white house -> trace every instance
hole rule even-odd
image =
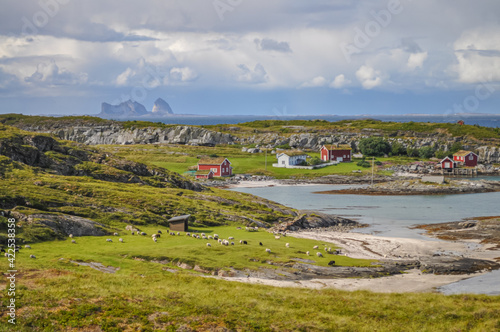
[[[283,167],[296,166],[301,164],[306,161],[306,160],[309,156],[303,152],[301,151],[285,151],[277,153],[277,155],[278,163],[272,165],[275,167]]]

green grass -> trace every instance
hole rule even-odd
[[[23,249],[16,257],[18,276],[16,283],[17,324],[14,330],[7,322],[5,307],[9,298],[5,279],[0,279],[1,296],[0,331],[25,331],[94,330],[98,328],[104,331],[161,330],[174,331],[180,329],[202,331],[224,328],[242,331],[493,331],[500,329],[500,296],[466,295],[447,296],[438,294],[378,294],[365,291],[348,292],[330,289],[315,290],[295,288],[284,288],[224,281],[199,276],[190,271],[170,272],[174,266],[136,260],[132,257],[139,251],[147,251],[147,255],[161,258],[176,250],[188,250],[181,247],[189,242],[195,248],[201,240],[172,237],[155,244],[148,238],[122,235],[126,243],[106,243],[103,238],[77,238],[77,244],[71,244],[68,240],[33,244],[31,250]],[[76,259],[99,262],[121,268],[114,274],[108,274],[69,262]],[[214,254],[215,250],[235,250],[239,245],[234,247],[189,249],[195,253],[221,261],[231,262],[232,256]],[[231,227],[216,229],[220,233],[240,235]],[[3,258],[0,262],[0,270],[7,271],[7,262]],[[295,247],[303,244],[287,238]],[[37,259],[29,259],[28,254],[35,254]],[[268,239],[282,244],[282,240]],[[251,236],[264,236],[258,232]]]

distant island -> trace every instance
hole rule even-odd
[[[153,108],[151,112],[147,111],[144,105],[141,104],[136,101],[130,100],[121,103],[117,105],[113,105],[103,102],[101,106],[101,112],[96,116],[103,118],[127,118],[131,117],[166,116],[174,114],[170,106],[166,101],[159,97],[155,102]]]

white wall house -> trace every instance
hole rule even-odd
[[[278,162],[272,165],[275,167],[284,167],[295,166],[300,164],[307,159],[308,155],[300,151],[295,151],[291,152],[281,152],[277,154],[277,155]]]

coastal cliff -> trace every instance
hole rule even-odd
[[[70,140],[89,145],[110,144],[128,145],[133,144],[180,144],[210,146],[230,144],[253,145],[265,146],[271,148],[286,146],[291,148],[317,150],[324,144],[349,144],[356,152],[360,139],[375,136],[384,137],[391,144],[398,143],[405,149],[410,148],[419,149],[423,147],[430,146],[442,151],[449,151],[454,144],[459,144],[465,149],[476,151],[481,161],[485,163],[500,163],[500,152],[499,139],[484,137],[478,138],[471,135],[453,135],[441,129],[423,131],[401,130],[397,129],[389,131],[385,130],[368,128],[351,128],[347,126],[341,129],[321,128],[322,123],[317,126],[282,126],[277,130],[269,130],[265,128],[253,128],[252,123],[235,126],[211,126],[210,129],[198,126],[176,125],[169,125],[145,122],[123,122],[99,119],[90,117],[68,117],[62,118],[32,117],[18,117],[5,115],[0,121],[27,131],[53,134],[61,139]],[[405,124],[399,124],[402,128]]]

